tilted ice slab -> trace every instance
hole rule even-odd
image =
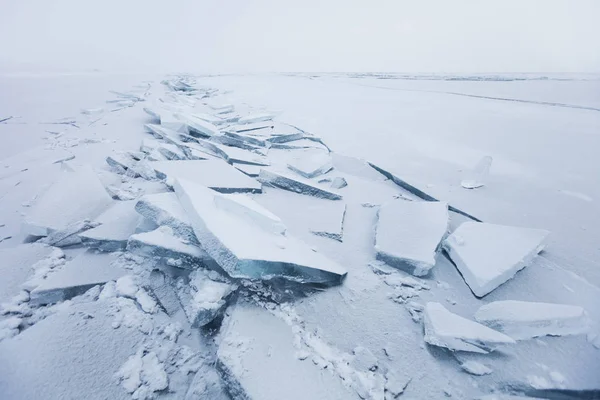
[[[447,204],[442,202],[411,201],[397,200],[382,205],[378,212],[378,219],[376,228],[375,247],[377,258],[393,266],[404,270],[416,276],[422,276],[428,274],[435,264],[435,256],[441,241],[447,232],[449,217]]]
[[[258,177],[261,169],[262,167],[257,165],[243,164],[234,162],[233,165],[235,168],[241,171],[245,174],[251,177]]]
[[[516,343],[513,339],[504,334],[491,329],[485,326],[452,313],[439,303],[432,302],[428,302],[425,307],[424,314],[424,328],[425,334],[424,339],[428,344],[447,348],[454,351],[465,351],[485,354],[492,350],[499,345]]]
[[[261,192],[261,184],[257,181],[249,177],[225,162],[218,160],[192,160],[188,161],[177,161],[151,162],[150,164],[156,171],[159,177],[163,179],[168,178],[167,184],[171,184],[176,179],[185,179],[198,184],[205,186],[223,193],[246,192]]]
[[[257,204],[250,207],[240,202],[239,207],[248,207],[248,216],[241,218],[238,211],[230,212],[216,204],[215,198],[222,195],[192,182],[181,179],[176,181],[174,187],[181,204],[190,217],[197,238],[207,252],[229,275],[236,278],[267,279],[279,277],[305,283],[340,284],[347,272],[338,265],[297,239],[262,229],[256,222],[256,213],[261,213],[262,207]],[[265,211],[260,218],[269,219],[269,215]]]
[[[93,246],[105,251],[115,251],[125,248],[129,237],[135,232],[137,227],[142,221],[142,216],[135,211],[136,200],[122,201],[117,202],[105,212],[96,218],[93,222],[101,224],[78,235],[84,243]]]
[[[255,225],[268,232],[279,235],[284,235],[286,231],[286,227],[278,216],[275,215],[247,196],[240,194],[231,194],[233,195],[214,196],[214,205],[220,209],[247,221],[247,222]]]
[[[225,119],[216,116],[204,113],[195,113],[190,115],[190,117],[194,119],[199,119],[206,122],[210,123],[214,125],[219,125],[225,123]]]
[[[267,158],[261,155],[248,150],[242,149],[240,148],[223,145],[219,147],[226,153],[227,157],[227,161],[230,163],[238,163],[254,165],[266,166],[270,164]]]
[[[325,399],[332,400],[356,400],[361,399],[356,392],[343,383],[342,379],[329,368],[323,368],[308,360],[300,360],[298,354],[300,349],[294,346],[300,339],[295,335],[291,326],[264,308],[241,302],[230,308],[224,321],[217,356],[217,368],[232,397],[236,399],[287,400]]]
[[[589,329],[589,320],[585,311],[582,307],[570,305],[548,303],[509,300],[505,301],[496,301],[485,305],[479,308],[475,315],[476,320],[494,329],[501,331],[515,339],[520,340],[549,335],[554,336],[572,335],[586,333]]]
[[[465,178],[461,182],[461,187],[468,189],[475,189],[484,186],[489,174],[489,172],[492,162],[492,156],[484,156],[478,163],[473,170],[466,173]]]
[[[257,114],[253,114],[243,117],[241,117],[238,121],[239,124],[246,124],[272,120],[274,118],[274,114],[268,113],[255,113]]]
[[[189,125],[184,121],[178,118],[173,114],[164,112],[166,113],[161,113],[161,117],[160,122],[162,127],[173,130],[173,131],[186,134],[190,133]]]
[[[174,144],[170,143],[163,143],[159,145],[158,150],[167,160],[184,160],[187,158],[184,154],[179,147]]]
[[[544,230],[532,229],[475,222],[467,222],[458,227],[443,243],[443,247],[449,255],[474,294],[479,297],[484,296],[511,278],[520,270],[527,266],[544,247],[544,241],[549,232]]]
[[[159,257],[165,259],[170,260],[169,265],[187,269],[195,269],[199,267],[211,267],[214,262],[210,256],[199,246],[185,241],[174,235],[172,229],[167,226],[162,226],[153,231],[135,234],[130,237],[127,246],[128,251],[140,255],[150,257]]]
[[[98,253],[88,250],[49,275],[42,283],[30,292],[30,302],[34,304],[50,304],[70,299],[83,293],[94,286],[103,284],[109,281],[116,280],[127,274],[127,271],[116,265],[111,264],[115,258],[112,254]]]
[[[272,168],[267,169],[263,168],[260,172],[258,179],[261,182],[265,184],[298,193],[317,197],[332,200],[342,200],[342,195],[330,190],[323,189],[313,184],[313,182],[308,179],[282,172]]]
[[[298,151],[294,152],[294,158],[288,162],[288,168],[306,178],[313,178],[324,174],[333,169],[332,159],[327,152],[318,150],[316,151]]]
[[[153,221],[156,225],[160,226],[164,225],[172,228],[173,232],[177,235],[192,241],[196,241],[195,235],[192,228],[190,219],[181,205],[175,193],[171,192],[145,195],[136,203],[135,210],[144,217]]]
[[[54,231],[64,230],[73,223],[94,218],[110,206],[113,201],[91,167],[85,166],[73,172],[63,172],[58,180],[39,197],[29,213],[25,218],[23,229],[25,233],[37,236],[45,236]]]
[[[198,135],[204,137],[208,137],[219,134],[219,129],[213,124],[209,122],[203,120],[186,114],[180,113],[175,113],[174,117],[185,124],[192,135]]]
[[[223,312],[231,295],[238,287],[232,284],[211,279],[210,274],[202,270],[194,270],[189,277],[189,283],[184,285],[182,281],[178,282],[177,294],[190,324],[195,328],[205,326]]]

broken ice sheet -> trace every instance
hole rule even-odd
[[[485,326],[452,313],[439,303],[434,302],[430,302],[425,305],[424,322],[424,328],[425,334],[424,339],[428,344],[447,348],[453,351],[462,351],[480,353],[485,354],[491,351],[496,347],[500,345],[516,343],[513,339],[504,334],[491,329]]]
[[[223,193],[246,192],[261,192],[261,184],[257,181],[249,177],[225,162],[218,160],[191,160],[187,161],[175,161],[151,162],[150,164],[162,179],[168,178],[168,183],[172,183],[176,179],[186,179],[198,184],[205,186]]]
[[[449,217],[447,204],[442,202],[411,201],[395,200],[382,205],[378,212],[378,217],[376,229],[375,248],[378,259],[398,268],[402,269],[416,276],[423,276],[429,273],[435,262],[435,256],[440,243],[447,231]]]
[[[293,176],[285,172],[279,171],[274,168],[263,168],[260,172],[258,179],[261,182],[268,185],[298,193],[317,197],[332,200],[341,200],[343,196],[333,191],[324,189],[317,186],[311,181],[305,178],[298,176]]]
[[[189,217],[181,205],[175,193],[171,192],[152,194],[142,196],[136,204],[135,209],[138,213],[160,226],[165,225],[171,228],[176,235],[191,241],[196,242],[195,236]]]
[[[262,167],[257,165],[253,165],[237,163],[234,162],[233,165],[235,168],[241,171],[247,175],[251,177],[258,177],[261,169]]]
[[[93,221],[101,225],[84,232],[79,235],[83,242],[88,245],[99,248],[104,251],[117,251],[126,247],[128,238],[135,232],[137,227],[142,221],[142,216],[135,211],[136,200],[129,201],[119,201],[98,217]]]
[[[67,263],[61,268],[54,271],[38,286],[30,292],[30,303],[35,304],[49,304],[63,301],[82,294],[92,287],[98,285],[117,279],[126,274],[126,271],[117,265],[111,263],[116,259],[112,254],[99,253],[89,250]]]
[[[332,160],[328,152],[319,150],[299,150],[292,152],[293,156],[288,163],[288,168],[306,178],[313,178],[324,174],[333,169]]]
[[[36,236],[45,236],[54,231],[64,230],[73,223],[94,218],[106,209],[113,202],[95,173],[90,166],[84,166],[73,172],[62,171],[60,178],[45,191],[38,199],[25,218],[23,229],[25,233]]]
[[[186,114],[182,113],[175,113],[174,117],[186,125],[189,131],[189,133],[195,136],[206,137],[210,137],[219,134],[219,129],[213,124],[204,120],[197,118],[195,118],[191,115]],[[162,126],[162,119],[161,124]]]
[[[587,333],[590,326],[590,321],[585,311],[582,307],[570,305],[547,303],[507,300],[505,301],[496,301],[485,305],[479,308],[475,315],[477,321],[502,332],[517,340],[528,339],[541,336],[559,336],[581,334]]]
[[[232,293],[237,289],[236,285],[214,279],[210,276],[217,273],[213,271],[212,273],[199,269],[197,269],[189,275],[189,282],[184,282],[182,278],[178,281],[177,292],[184,310],[189,321],[193,328],[205,326],[223,312]]]
[[[465,222],[456,229],[443,243],[443,247],[474,294],[479,297],[483,297],[505,282],[512,278],[518,271],[530,264],[537,254],[543,250],[545,239],[549,232],[544,230],[532,229],[475,222]]]
[[[159,257],[167,260],[167,263],[172,266],[188,269],[194,269],[200,267],[211,267],[214,262],[210,256],[199,246],[188,242],[174,235],[172,229],[167,226],[162,226],[153,231],[135,234],[131,236],[127,245],[127,249],[134,254],[150,257]]]
[[[241,117],[238,121],[239,124],[246,124],[272,120],[274,118],[274,114],[270,113],[256,113],[243,117]]]
[[[465,177],[461,182],[461,187],[468,189],[475,189],[484,186],[487,179],[492,162],[492,157],[488,156],[484,156],[478,163],[473,170],[468,172]]]
[[[347,272],[333,261],[318,253],[302,242],[288,235],[285,236],[262,228],[255,221],[259,213],[261,219],[272,219],[261,206],[239,203],[238,207],[247,208],[247,215],[242,218],[238,211],[232,212],[216,204],[215,198],[222,195],[192,182],[181,179],[176,181],[174,186],[176,194],[191,220],[197,238],[209,255],[231,276],[236,278],[267,279],[278,277],[305,283],[340,284]]]

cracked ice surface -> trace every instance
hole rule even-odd
[[[191,219],[196,236],[207,252],[229,275],[236,278],[267,279],[279,277],[306,283],[340,284],[347,272],[336,263],[312,249],[298,239],[264,230],[247,219],[215,206],[215,197],[223,195],[183,179],[175,182],[174,188],[181,203]],[[263,209],[258,205],[253,209]]]

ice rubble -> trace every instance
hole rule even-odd
[[[175,193],[170,192],[165,193],[151,194],[142,196],[136,204],[135,209],[139,214],[152,221],[158,226],[165,225],[171,228],[176,235],[191,241],[196,241],[189,217],[181,205]]]
[[[94,222],[100,225],[78,235],[85,244],[98,248],[104,251],[117,251],[126,247],[128,238],[134,233],[143,218],[135,210],[136,200],[122,201],[115,202],[113,206],[96,218]]]
[[[84,293],[93,286],[100,285],[112,280],[116,280],[123,276],[127,273],[124,269],[113,263],[115,257],[111,255],[96,252],[88,250],[67,263],[61,268],[56,270],[50,274],[34,289],[30,293],[30,303],[38,305],[55,303],[69,299]]]
[[[527,339],[545,335],[556,336],[583,334],[588,332],[590,322],[584,309],[578,306],[560,304],[507,300],[503,301],[497,301],[481,306],[474,316],[477,321],[506,334],[517,340]]]
[[[456,229],[443,243],[443,247],[450,257],[474,294],[479,297],[483,297],[511,278],[520,270],[530,264],[536,255],[543,250],[545,239],[549,232],[541,230],[474,222],[465,222]]]
[[[428,274],[435,264],[435,256],[440,243],[447,231],[449,219],[447,204],[442,202],[411,201],[395,200],[382,205],[378,212],[378,217],[376,229],[375,246],[377,259],[384,261],[393,266],[404,270],[416,276],[423,276]]]
[[[332,162],[330,155],[326,152],[318,150],[319,151],[303,151],[296,153],[294,157],[288,162],[288,168],[304,177],[310,179],[325,174],[334,168]]]
[[[95,217],[108,208],[113,201],[106,191],[91,167],[84,166],[73,172],[63,172],[58,180],[39,197],[24,220],[23,230],[26,234],[37,236],[45,236],[55,231],[60,231],[77,222]]]
[[[468,172],[465,177],[461,182],[461,187],[468,189],[475,189],[484,186],[487,179],[492,162],[492,157],[488,156],[484,156],[478,163],[473,170]]]
[[[424,328],[425,334],[424,339],[428,344],[447,348],[453,351],[462,351],[480,353],[485,354],[500,345],[516,343],[513,339],[504,334],[450,312],[442,304],[434,302],[428,302],[425,307],[424,324]]]
[[[286,236],[263,229],[254,222],[259,214],[261,219],[273,219],[260,205],[251,202],[239,203],[239,209],[247,208],[246,217],[240,217],[239,211],[232,213],[218,206],[215,198],[223,195],[183,179],[178,179],[173,186],[183,207],[190,216],[196,237],[210,256],[231,276],[236,278],[269,279],[279,276],[292,280],[308,283],[340,284],[347,272],[332,261],[291,236]]]
[[[279,171],[274,168],[262,168],[259,174],[258,180],[263,183],[275,187],[287,190],[294,192],[308,195],[331,200],[342,200],[342,195],[330,190],[324,189],[313,184],[313,182],[307,179]]]
[[[186,179],[198,184],[205,186],[223,193],[246,192],[260,192],[262,187],[260,183],[244,174],[225,162],[218,160],[190,160],[188,161],[175,161],[151,162],[150,165],[154,168],[161,179],[168,179],[167,183],[171,184],[176,179]]]

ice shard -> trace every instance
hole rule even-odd
[[[230,104],[208,104],[209,107],[215,111],[215,113],[220,114],[225,114],[230,113],[234,111],[234,105]]]
[[[447,231],[449,218],[447,204],[442,202],[435,202],[396,200],[382,205],[378,212],[378,217],[376,229],[375,248],[377,259],[417,276],[423,276],[428,274],[435,264],[435,256],[441,242]]]
[[[590,321],[584,309],[578,306],[561,304],[507,300],[505,301],[496,301],[485,305],[479,308],[475,315],[477,321],[502,332],[517,340],[522,340],[542,336],[558,336],[582,334],[589,332]]]
[[[257,114],[253,114],[243,117],[241,117],[238,121],[239,124],[247,124],[273,120],[272,119],[274,118],[274,114],[268,113],[255,113]]]
[[[341,200],[343,196],[333,191],[324,189],[317,186],[310,180],[297,176],[293,176],[287,173],[279,171],[273,168],[263,168],[260,172],[258,179],[261,182],[268,185],[298,193],[317,197],[332,200]]]
[[[188,129],[190,134],[195,135],[202,137],[210,137],[219,134],[219,130],[216,126],[209,122],[205,121],[201,119],[195,118],[193,116],[181,113],[175,113],[174,117],[186,125]]]
[[[169,129],[179,133],[182,133],[186,134],[190,133],[189,127],[186,122],[181,120],[174,115],[170,113],[161,113],[161,127]]]
[[[220,146],[221,150],[224,151],[227,157],[227,161],[230,163],[234,163],[254,165],[265,166],[270,165],[268,159],[264,156],[255,152],[235,147],[227,146]]]
[[[128,251],[140,255],[150,257],[158,257],[167,260],[169,265],[187,269],[195,269],[199,267],[204,267],[211,268],[214,263],[212,259],[199,245],[188,242],[181,238],[174,235],[172,230],[167,226],[162,226],[153,231],[135,234],[130,237],[127,246]]]
[[[516,341],[504,334],[491,329],[485,326],[452,313],[439,303],[430,302],[425,305],[424,322],[424,339],[428,344],[449,349],[453,351],[462,351],[486,354],[499,345],[512,344]]]
[[[260,193],[262,188],[260,183],[256,180],[249,177],[225,162],[220,160],[190,160],[188,161],[177,161],[151,162],[150,164],[156,171],[158,176],[162,179],[167,179],[167,183],[170,184],[176,179],[182,178],[210,188],[223,193],[248,192],[253,192]]]
[[[333,169],[333,166],[331,158],[327,152],[319,150],[306,150],[302,151],[298,151],[294,152],[294,158],[288,162],[288,168],[306,178],[313,178],[324,174]]]
[[[233,278],[266,279],[281,277],[302,283],[337,284],[341,283],[347,272],[337,264],[314,250],[299,240],[288,235],[283,235],[264,229],[257,222],[256,213],[261,213],[262,207],[257,204],[251,207],[246,204],[249,213],[244,217],[240,217],[239,211],[231,212],[216,204],[215,198],[223,195],[184,179],[179,179],[175,183],[174,187],[181,204],[190,217],[196,236],[208,254]],[[270,219],[269,215],[265,214],[259,218]],[[240,202],[239,207],[245,207]]]
[[[153,194],[142,196],[135,206],[135,210],[144,217],[153,221],[156,225],[160,226],[164,225],[170,227],[176,235],[194,242],[196,241],[195,235],[191,226],[191,221],[181,205],[175,193],[170,192]]]
[[[64,230],[74,223],[88,219],[92,219],[96,217],[111,205],[113,201],[91,167],[84,166],[73,172],[62,172],[60,178],[53,184],[38,198],[25,219],[23,229],[25,233],[36,236],[46,236],[52,232]]]
[[[169,143],[163,143],[158,147],[158,151],[168,160],[183,160],[187,159],[183,152],[176,145]]]
[[[130,236],[134,233],[137,227],[142,222],[142,216],[135,211],[136,200],[114,202],[113,206],[96,218],[94,222],[101,225],[79,234],[84,244],[99,248],[104,251],[114,251],[124,249]]]
[[[478,163],[473,170],[468,172],[465,177],[461,182],[461,187],[468,189],[475,189],[484,186],[487,179],[492,162],[492,157],[488,156],[484,156]]]
[[[513,277],[518,271],[530,264],[537,254],[543,250],[545,239],[549,232],[542,230],[475,222],[465,222],[456,229],[443,243],[443,248],[447,252],[473,293],[478,297],[482,297]]]
[[[346,187],[348,184],[345,178],[341,177],[335,177],[331,183],[331,187],[335,189],[340,189]]]
[[[61,268],[48,275],[46,279],[38,286],[30,292],[30,303],[35,304],[51,304],[70,299],[84,293],[93,286],[103,284],[109,281],[114,281],[127,274],[126,270],[111,263],[116,259],[112,254],[98,253],[92,250],[88,250],[67,263]]]

